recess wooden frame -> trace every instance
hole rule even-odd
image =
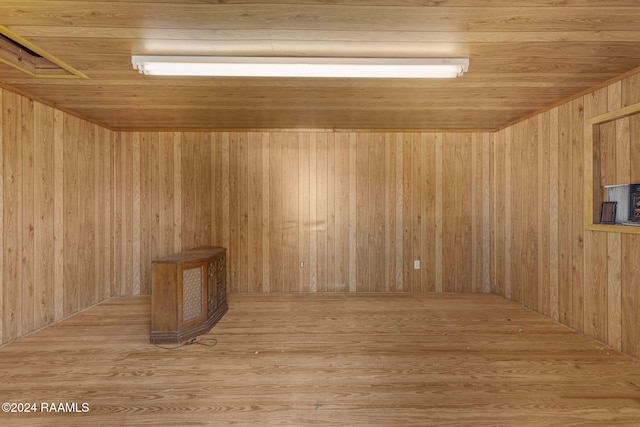
[[[634,234],[640,234],[640,227],[609,224],[594,223],[594,211],[601,208],[600,202],[594,207],[594,181],[599,182],[600,177],[594,176],[594,164],[596,161],[600,162],[600,155],[594,151],[594,141],[597,136],[599,139],[599,125],[633,115],[640,112],[640,102],[620,109],[596,116],[585,121],[584,132],[584,223],[587,230],[608,232],[612,232]],[[598,176],[600,173],[600,163],[598,163]]]

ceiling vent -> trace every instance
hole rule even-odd
[[[35,78],[88,78],[87,76],[51,55],[4,27],[0,25],[0,62],[6,64],[27,74]]]

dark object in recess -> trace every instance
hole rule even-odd
[[[600,223],[605,224],[615,224],[617,206],[617,202],[614,201],[602,202],[601,215],[601,219]]]
[[[629,222],[636,222],[640,223],[640,184],[632,184],[630,187],[630,199]]]

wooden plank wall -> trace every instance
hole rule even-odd
[[[0,221],[2,225],[0,236],[0,344],[8,342],[59,320],[109,297],[111,277],[111,198],[112,132],[4,89],[0,89],[0,203]]]
[[[211,244],[229,247],[230,292],[409,292],[438,291],[488,292],[490,288],[491,217],[491,135],[487,133],[386,133],[294,131],[268,132],[131,132],[115,133],[9,91],[1,90],[0,217],[4,229],[0,236],[0,323],[1,343],[8,342],[112,296],[150,293],[150,260],[193,246]],[[421,260],[421,270],[413,270],[413,260]]]
[[[585,119],[640,102],[640,75],[634,75],[497,132],[495,138],[494,187],[496,220],[495,232],[495,281],[492,291],[518,302],[619,350],[640,358],[640,257],[640,235],[586,231],[583,222],[583,127]],[[603,182],[611,180],[621,183],[640,182],[640,169],[632,166],[640,164],[640,120],[635,117],[602,126],[600,134],[614,142],[602,148],[603,168]],[[611,151],[617,153],[611,161]]]
[[[490,288],[491,219],[491,161],[492,139],[490,133],[394,133],[299,131],[255,132],[121,132],[115,149],[114,256],[116,277],[112,294],[149,294],[151,259],[198,245],[220,245],[228,248],[229,291],[233,293],[294,292],[488,292]],[[414,259],[422,262],[419,270],[414,269]]]
[[[195,245],[211,244],[229,247],[230,292],[496,292],[629,354],[640,357],[640,261],[640,235],[584,231],[582,194],[583,120],[640,101],[640,75],[635,75],[495,133],[270,131],[256,132],[112,132],[6,90],[0,90],[0,191],[2,232],[0,236],[0,343],[6,343],[114,295],[149,294],[150,260]],[[602,150],[604,182],[611,176],[619,182],[640,181],[638,137],[640,121],[635,117],[602,127],[601,133],[615,139],[615,162]],[[413,260],[421,260],[421,270],[413,270]]]

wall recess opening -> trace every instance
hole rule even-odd
[[[81,78],[88,79],[86,75],[77,70],[55,57],[51,55],[24,39],[5,27],[0,26],[0,63],[3,63],[23,72],[35,78]]]
[[[635,210],[636,205],[640,206],[640,184],[636,167],[630,160],[639,142],[637,130],[640,122],[640,102],[585,120],[584,137],[584,218],[586,230],[634,234],[640,234],[640,210]],[[615,219],[608,212],[604,221],[605,203],[616,202]]]

